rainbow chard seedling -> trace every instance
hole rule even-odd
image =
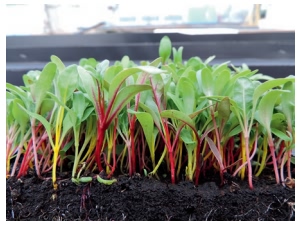
[[[271,90],[265,94],[261,99],[257,109],[256,116],[256,118],[259,122],[266,130],[269,147],[274,168],[275,175],[276,179],[276,181],[279,185],[280,181],[280,177],[278,171],[274,141],[273,141],[271,125],[273,112],[275,104],[278,98],[280,97],[281,93],[285,91],[286,90]]]
[[[281,99],[280,110],[284,113],[287,126],[286,132],[290,139],[283,138],[285,141],[285,149],[284,158],[286,162],[287,160],[287,176],[290,180],[292,178],[291,171],[291,166],[292,152],[295,148],[294,139],[295,135],[294,132],[295,110],[295,83],[293,82],[286,82],[283,87],[283,91],[284,90],[290,91],[281,94]],[[284,181],[283,167],[281,165],[281,180]]]
[[[20,103],[18,104],[20,108],[31,114],[30,122],[31,126],[32,142],[34,161],[34,164],[37,176],[41,178],[39,162],[37,151],[37,138],[36,131],[37,133],[36,126],[36,117],[33,117],[33,115],[39,115],[42,104],[46,96],[47,92],[52,87],[52,83],[56,74],[56,65],[50,61],[44,68],[40,74],[37,74],[38,77],[35,82],[28,87],[30,89],[30,93],[26,93],[27,98],[22,94],[23,105]],[[18,177],[22,176],[25,172],[21,170],[18,175]],[[23,161],[23,165],[20,167],[23,168],[25,163],[27,165],[25,161]],[[6,87],[12,91],[10,87]]]
[[[172,48],[172,45],[171,41],[168,36],[164,36],[161,40],[160,42],[159,49],[159,55],[162,59],[162,64],[166,64],[166,63],[170,57]],[[176,60],[179,60],[180,58],[178,54],[175,54],[176,58]],[[182,50],[180,50],[181,54],[182,56]]]
[[[216,139],[206,139],[209,146],[219,164],[220,170],[220,177],[223,184],[223,174],[226,170],[226,165],[224,164],[225,154],[222,147],[223,147],[221,142],[222,138],[222,133],[221,135],[220,130],[222,131],[224,124],[228,119],[229,115],[229,111],[221,111],[219,115],[219,120],[221,121],[219,125],[216,119],[216,109],[213,103],[212,97],[215,95],[220,96],[227,95],[227,91],[225,89],[229,81],[231,76],[229,71],[227,68],[227,63],[223,63],[223,64],[216,66],[213,68],[206,66],[201,70],[197,71],[196,75],[199,88],[203,94],[202,98],[208,98],[208,103],[210,107],[210,116],[207,117],[207,122],[212,121],[213,125],[213,137]],[[225,102],[221,102],[222,106]]]
[[[100,171],[104,170],[101,163],[101,156],[104,146],[105,134],[108,128],[115,119],[119,113],[137,93],[147,90],[151,88],[149,85],[143,85],[137,84],[126,86],[123,85],[125,80],[130,76],[136,73],[143,72],[147,73],[152,74],[160,73],[162,71],[152,66],[141,66],[137,67],[124,69],[116,74],[111,80],[110,82],[101,78],[96,78],[90,74],[87,70],[82,67],[78,67],[78,71],[84,88],[92,101],[95,107],[97,115],[97,143],[95,153],[95,160]],[[105,92],[105,85],[107,90]],[[105,102],[107,99],[107,105]]]
[[[276,180],[277,183],[280,183],[280,177],[278,171],[278,166],[277,166],[275,150],[271,132],[271,120],[273,112],[272,113],[276,100],[270,100],[268,106],[263,99],[261,107],[261,114],[259,113],[257,118],[260,124],[264,126],[267,132],[267,138],[264,142],[268,139],[269,147],[273,163]],[[295,78],[292,76],[288,76],[287,78],[283,78],[271,80],[265,82],[259,85],[255,90],[253,95],[252,118],[253,118],[256,111],[260,102],[262,102],[258,100],[267,92],[267,93],[273,88],[279,87],[288,82],[294,82]],[[280,90],[272,90],[273,92],[272,94],[268,94],[265,100],[270,98],[270,95],[277,98],[284,91]],[[266,142],[263,146],[264,150],[262,159],[267,158],[267,146]],[[263,169],[266,161],[262,160],[260,168]],[[266,118],[265,122],[260,122],[260,117],[264,119]],[[252,127],[252,121],[249,126]]]
[[[232,106],[231,109],[237,117],[239,121],[240,126],[242,130],[241,136],[241,151],[242,163],[247,163],[248,177],[249,187],[253,190],[252,177],[252,172],[251,159],[252,157],[250,153],[249,142],[251,130],[249,127],[249,123],[254,120],[251,117],[252,112],[251,110],[252,106],[253,94],[257,84],[253,83],[249,78],[243,77],[239,77],[236,81],[234,88],[234,93],[233,93],[231,102]],[[244,179],[245,175],[245,168],[242,164],[242,168],[240,172],[241,178]]]
[[[28,138],[31,133],[31,129],[28,130],[28,126],[29,118],[27,114],[23,114],[18,104],[24,106],[22,99],[14,95],[10,92],[7,92],[6,95],[7,108],[6,119],[7,117],[6,124],[6,131],[7,129],[6,136],[6,177],[10,176],[14,176],[16,170],[17,162],[18,162],[22,152],[24,144],[25,144]],[[10,160],[15,156],[15,163],[12,169],[12,171],[10,167]],[[11,170],[11,174],[10,171]]]
[[[170,174],[170,179],[173,184],[182,177],[198,185],[200,177],[210,173],[219,173],[223,185],[228,174],[248,180],[249,188],[253,188],[252,173],[259,177],[266,167],[273,169],[277,183],[288,185],[289,181],[293,181],[291,168],[295,159],[295,113],[295,76],[277,79],[251,71],[245,64],[237,68],[224,63],[217,65],[208,65],[215,57],[214,55],[203,61],[196,56],[184,61],[182,56],[183,46],[177,49],[173,47],[170,38],[166,36],[160,40],[159,57],[152,62],[143,61],[140,67],[126,56],[110,66],[108,59],[98,62],[92,58],[84,58],[76,65],[65,66],[57,56],[51,56],[51,62],[45,65],[43,71],[29,71],[23,78],[25,86],[19,87],[6,83],[6,176],[23,177],[33,166],[38,177],[44,179],[44,175],[52,174],[53,189],[58,189],[57,169],[62,173],[67,169],[72,169],[71,178],[75,184],[88,183],[95,179],[106,186],[116,182],[112,177],[117,171],[132,176],[136,173],[166,177]]]

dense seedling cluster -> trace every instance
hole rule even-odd
[[[24,86],[19,87],[6,83],[6,177],[13,176],[22,177],[27,173],[29,168],[34,168],[38,177],[43,178],[51,171],[53,186],[57,189],[56,175],[58,169],[62,172],[72,169],[72,182],[77,183],[91,182],[93,174],[100,183],[110,184],[116,181],[111,179],[115,172],[132,175],[136,173],[158,177],[161,165],[164,173],[168,173],[173,184],[183,177],[198,185],[199,179],[209,171],[218,172],[223,183],[225,173],[248,180],[249,188],[253,188],[252,177],[260,175],[265,167],[272,167],[277,183],[284,183],[286,177],[291,179],[291,167],[294,163],[295,142],[294,137],[295,79],[293,75],[283,78],[274,78],[253,72],[245,65],[237,68],[227,62],[219,65],[210,65],[211,57],[204,61],[197,57],[192,57],[186,61],[182,60],[183,46],[178,49],[172,47],[170,39],[166,35],[160,42],[158,58],[152,62],[142,62],[138,65],[125,56],[111,66],[108,60],[98,62],[94,59],[81,59],[78,65],[65,66],[57,56],[51,56],[51,60],[42,71],[30,71],[23,76]],[[103,171],[108,175],[105,179],[98,175]]]

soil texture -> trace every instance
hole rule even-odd
[[[219,186],[216,180],[203,181],[198,187],[188,181],[181,181],[174,185],[165,180],[159,180],[138,175],[132,177],[124,176],[117,177],[117,182],[111,185],[105,185],[100,183],[95,179],[90,183],[77,185],[72,182],[67,175],[59,179],[57,192],[53,190],[51,180],[40,180],[32,174],[20,179],[12,177],[6,180],[6,221],[13,221],[139,221],[241,221],[295,221],[295,189],[276,185],[274,178],[263,176],[254,180],[254,189],[250,190],[246,181],[228,177],[226,182],[223,186]]]

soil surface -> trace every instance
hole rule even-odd
[[[213,179],[202,182],[197,187],[190,181],[181,181],[173,186],[166,180],[159,180],[138,175],[132,177],[124,176],[119,176],[116,183],[109,185],[100,184],[95,178],[91,183],[76,185],[66,175],[58,180],[58,190],[54,192],[51,180],[41,180],[31,174],[21,179],[12,178],[6,179],[6,221],[85,221],[89,220],[96,221],[146,221],[150,220],[163,221],[216,221],[278,221],[295,220],[295,189],[276,185],[274,178],[263,176],[254,180],[254,189],[250,190],[246,181],[242,181],[235,178],[228,178],[224,186],[218,186],[217,181]]]

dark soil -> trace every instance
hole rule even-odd
[[[192,182],[182,181],[175,185],[154,179],[137,175],[133,177],[123,176],[117,177],[118,182],[109,186],[100,184],[95,178],[92,183],[76,185],[69,178],[60,179],[58,190],[54,193],[51,180],[41,180],[31,175],[21,179],[9,178],[6,182],[6,221],[66,221],[83,221],[88,220],[99,221],[137,221],[153,220],[162,221],[177,220],[190,221],[210,221],[214,220],[223,221],[274,221],[295,220],[295,190],[276,184],[273,178],[263,176],[254,182],[254,190],[249,189],[246,181],[234,180],[228,180],[224,186],[219,187],[216,182],[210,180],[202,183],[196,188]]]

